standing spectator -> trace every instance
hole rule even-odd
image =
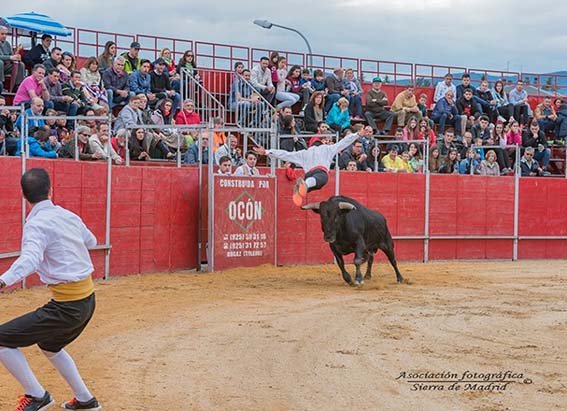
[[[78,153],[78,159],[82,161],[90,161],[102,159],[102,153],[93,151],[89,143],[89,139],[92,133],[88,126],[79,126],[76,131],[76,142]],[[75,137],[73,137],[61,148],[61,157],[75,159]]]
[[[154,70],[150,73],[151,83],[151,91],[157,99],[169,98],[173,100],[173,111],[175,112],[179,107],[181,99],[181,95],[172,88],[168,74],[165,71],[166,61],[162,58],[158,58],[155,63]]]
[[[6,40],[8,30],[5,26],[0,26],[0,93],[2,92],[2,88],[4,83],[6,74],[11,74],[10,85],[8,92],[12,92],[16,90],[24,78],[25,66],[22,62],[20,54],[17,52],[21,49],[20,45],[14,54],[11,44]]]
[[[449,124],[454,125],[457,135],[461,136],[461,120],[455,103],[453,99],[454,93],[449,88],[444,97],[437,101],[432,114],[432,119],[434,122],[439,124],[439,134],[444,134],[446,125]]]
[[[272,83],[275,85],[278,81],[278,76],[277,72],[278,68],[278,64],[280,60],[280,56],[278,52],[277,51],[273,51],[270,55],[269,60],[269,65],[268,67],[270,71],[271,75]]]
[[[428,141],[428,146],[433,146],[437,144],[437,138],[434,131],[430,128],[430,123],[429,118],[425,117],[420,120],[419,124],[418,135],[418,139]]]
[[[410,83],[405,90],[399,93],[394,100],[391,107],[392,112],[397,115],[397,122],[399,127],[404,127],[407,118],[411,116],[417,118],[418,120],[421,119],[421,113],[418,107],[415,96],[415,90],[414,85]]]
[[[495,84],[492,94],[496,102],[496,107],[499,115],[503,118],[505,122],[511,123],[514,119],[514,107],[509,101],[506,93],[504,89],[504,85],[502,81],[498,80]]]
[[[475,91],[473,98],[478,104],[481,112],[488,116],[491,123],[495,122],[498,116],[498,113],[496,109],[496,101],[489,89],[489,84],[487,80],[482,80],[480,86]]]
[[[290,85],[288,80],[286,79],[287,75],[287,62],[285,57],[280,57],[278,61],[276,73],[276,100],[281,102],[277,106],[278,110],[285,107],[290,107],[294,105],[299,99],[299,95],[292,93],[286,91],[286,87]]]
[[[88,142],[90,147],[90,151],[98,154],[100,159],[107,160],[109,154],[112,161],[117,165],[122,164],[122,159],[120,155],[118,155],[110,143],[109,138],[109,128],[108,123],[97,123],[97,133],[90,136]]]
[[[309,104],[305,107],[304,118],[304,122],[305,130],[311,132],[317,132],[317,125],[325,120],[324,104],[324,92],[320,91],[315,91],[311,96]]]
[[[62,55],[61,62],[57,67],[60,73],[61,82],[68,82],[71,76],[71,72],[75,70],[75,59],[72,54],[68,52],[64,52]]]
[[[72,96],[63,95],[62,85],[60,81],[60,72],[55,68],[51,68],[48,72],[48,74],[44,81],[50,96],[50,100],[55,110],[64,112],[67,116],[75,116],[79,108],[79,105],[75,103]],[[72,127],[72,121],[68,121],[71,123],[68,126]]]
[[[472,94],[470,95],[474,94],[474,90],[471,84],[470,76],[467,72],[462,75],[462,81],[460,85],[456,87],[456,101],[460,100],[463,96],[466,90],[470,90]]]
[[[252,85],[267,101],[270,105],[274,102],[276,91],[272,81],[271,71],[268,67],[269,63],[269,59],[266,57],[262,57],[257,65],[252,68],[251,75],[251,79],[250,81]]]
[[[125,60],[124,71],[129,75],[135,71],[140,69],[142,62],[139,57],[140,43],[135,41],[130,44],[130,49],[126,52],[122,53],[121,55]]]
[[[242,152],[238,145],[238,138],[234,135],[230,134],[228,137],[228,144],[221,145],[215,153],[215,162],[218,166],[220,164],[220,160],[225,156],[229,157],[234,167],[238,167],[243,163]]]
[[[140,68],[131,73],[128,78],[128,82],[129,90],[135,94],[145,94],[147,98],[150,105],[154,105],[158,100],[155,94],[151,90],[151,77],[149,73],[151,64],[149,60],[145,59],[140,62]]]
[[[47,34],[43,34],[41,38],[41,43],[37,44],[30,50],[26,53],[24,57],[24,61],[29,67],[33,67],[38,64],[41,64],[50,57],[50,47],[53,39],[51,35]]]
[[[382,81],[381,77],[374,77],[372,85],[372,89],[366,93],[366,109],[365,116],[369,124],[377,134],[388,134],[392,126],[393,121],[395,117],[395,114],[385,109],[388,104],[388,99],[385,93],[381,91]],[[384,126],[383,130],[379,130],[376,123],[376,120],[380,120],[384,121]]]
[[[527,147],[525,150],[523,155],[520,161],[521,173],[521,177],[530,176],[542,176],[544,172],[542,168],[539,165],[538,161],[534,159],[534,151],[533,147]]]
[[[440,166],[439,171],[440,174],[458,174],[459,169],[459,165],[458,152],[457,148],[451,148],[443,159]]]
[[[342,97],[336,102],[328,113],[326,121],[329,126],[335,130],[339,132],[350,126],[349,102],[347,98]]]
[[[111,138],[111,145],[113,149],[120,157],[124,161],[126,158],[126,147],[127,129],[120,129],[116,134],[116,136]]]
[[[545,133],[552,130],[555,132],[557,123],[557,115],[554,107],[552,104],[551,97],[545,96],[542,103],[538,104],[534,112],[534,117],[537,121],[539,125],[541,130]]]
[[[327,90],[327,96],[325,106],[325,112],[328,113],[336,102],[341,98],[345,97],[350,104],[350,100],[349,91],[344,88],[343,80],[344,74],[344,70],[340,67],[334,68],[333,74],[329,75],[325,80],[325,86]]]
[[[296,94],[302,101],[302,107],[300,111],[300,115],[303,114],[306,107],[309,102],[312,93],[312,89],[310,87],[310,82],[306,82],[302,83],[301,72],[301,67],[295,64],[289,71],[287,75],[286,79],[289,84],[290,88],[290,92]]]
[[[532,120],[529,129],[524,130],[522,137],[522,146],[525,148],[530,147],[534,148],[534,159],[541,163],[542,175],[549,175],[548,171],[545,171],[549,163],[551,153],[544,133],[540,130],[538,122],[536,120]]]
[[[117,51],[116,43],[112,41],[106,41],[103,52],[98,58],[99,67],[101,72],[103,72],[108,69],[110,69],[113,65],[114,61],[116,57]]]
[[[479,171],[481,175],[500,176],[500,169],[499,165],[497,161],[497,156],[494,150],[488,150],[485,156],[485,160],[481,160],[480,169]]]
[[[362,120],[362,98],[363,90],[358,79],[354,75],[353,69],[349,68],[345,70],[345,79],[343,80],[345,88],[349,92],[350,102],[349,106],[350,114],[355,120]]]
[[[107,92],[107,98],[110,109],[117,105],[122,105],[127,104],[129,97],[133,96],[135,93],[130,90],[128,84],[128,76],[124,69],[124,57],[119,56],[114,59],[111,67],[110,67],[103,71],[102,77],[103,85]]]
[[[523,80],[517,80],[516,87],[509,92],[509,101],[514,107],[514,119],[518,120],[523,126],[527,125],[528,119],[528,96],[527,91],[523,89]]]
[[[47,72],[49,72],[51,68],[56,68],[61,64],[62,56],[62,49],[58,47],[54,47],[51,51],[50,54],[50,58],[46,60],[42,63],[45,67]]]
[[[452,77],[451,73],[447,73],[444,77],[444,81],[438,82],[435,88],[434,99],[435,104],[440,100],[446,96],[447,91],[451,91],[453,96],[457,94],[456,87],[452,82],[453,77]]]
[[[47,108],[52,108],[49,102],[50,98],[44,79],[45,75],[45,68],[42,64],[38,64],[33,67],[32,74],[24,79],[18,88],[14,100],[14,105],[18,105],[23,104],[28,105],[33,98],[38,97],[42,99]]]
[[[245,163],[240,166],[235,170],[234,175],[237,176],[256,176],[260,175],[260,171],[256,168],[257,158],[257,154],[251,150],[246,153],[246,158]]]

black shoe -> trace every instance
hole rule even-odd
[[[15,411],[42,411],[47,410],[50,406],[54,404],[54,401],[49,393],[46,391],[43,397],[39,398],[33,397],[29,395],[20,396],[18,406]]]
[[[81,402],[74,398],[66,402],[61,405],[62,408],[68,410],[75,410],[94,411],[98,411],[103,410],[94,396],[92,399],[86,402]]]

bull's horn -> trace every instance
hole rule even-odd
[[[301,209],[304,210],[319,210],[320,206],[320,202],[315,202],[317,203],[310,203],[302,206]]]
[[[339,202],[339,208],[343,210],[355,210],[356,208],[353,204],[346,202]]]

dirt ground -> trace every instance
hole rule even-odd
[[[489,262],[401,264],[400,268],[411,283],[397,286],[392,268],[381,263],[374,268],[374,278],[357,290],[344,284],[335,266],[242,269],[212,274],[180,273],[128,277],[97,283],[97,313],[84,334],[68,348],[104,410],[270,410],[567,410],[567,261],[530,261],[526,262]],[[0,323],[40,305],[49,299],[49,291],[40,288],[0,295]],[[24,350],[39,378],[59,402],[69,398],[71,393],[35,346]],[[12,410],[20,389],[4,369],[0,369],[0,410]],[[508,372],[507,383],[483,383],[486,373]],[[411,379],[448,379],[445,383],[411,383]],[[500,381],[500,375],[490,379]]]

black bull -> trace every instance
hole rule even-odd
[[[310,203],[301,208],[305,210],[312,210],[320,215],[322,228],[325,242],[328,242],[340,269],[344,280],[351,285],[360,285],[364,282],[360,268],[364,261],[368,263],[364,279],[370,279],[374,255],[378,249],[382,250],[388,258],[396,273],[397,282],[402,283],[404,279],[399,271],[395,257],[392,237],[388,229],[386,220],[382,214],[367,208],[355,200],[344,196],[331,196],[329,200],[318,203]],[[356,274],[354,284],[350,274],[346,271],[343,256],[351,253],[355,253],[354,263],[356,267]]]

